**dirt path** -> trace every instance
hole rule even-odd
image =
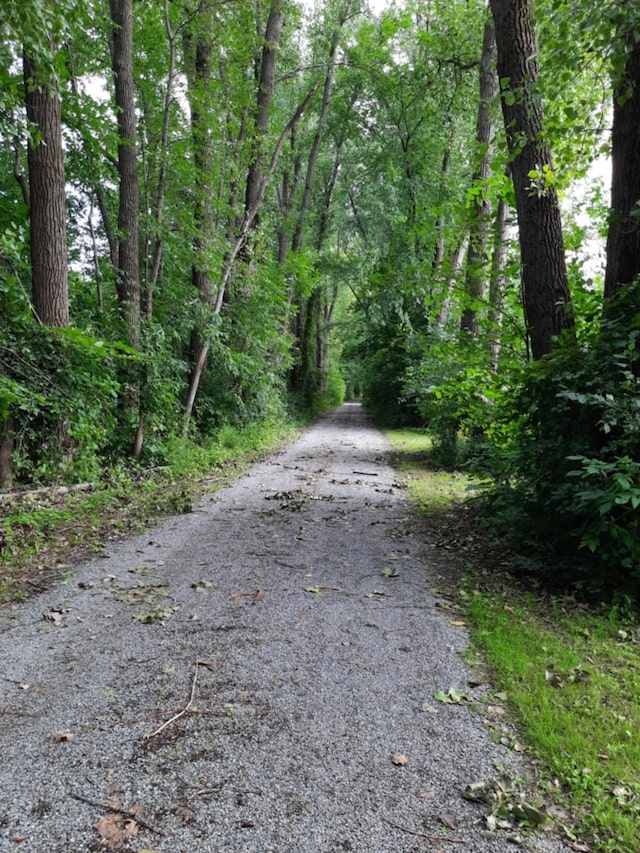
[[[483,837],[484,808],[460,796],[468,782],[497,779],[496,762],[520,778],[527,773],[521,757],[493,742],[480,715],[466,707],[438,703],[435,692],[455,687],[482,698],[482,688],[471,689],[460,656],[467,638],[428,591],[435,582],[433,549],[416,530],[416,521],[389,465],[387,440],[367,422],[358,404],[349,404],[323,420],[290,448],[257,465],[237,484],[203,500],[193,514],[172,519],[84,565],[64,584],[0,616],[0,781],[0,852],[71,853],[108,849],[170,853],[305,853],[514,850],[506,832]],[[536,851],[561,851],[562,845],[547,833],[529,842]]]

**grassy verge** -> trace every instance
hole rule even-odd
[[[0,605],[19,600],[43,589],[66,572],[74,562],[125,534],[141,530],[163,516],[191,511],[193,499],[199,494],[220,488],[241,474],[249,463],[263,453],[274,449],[295,432],[293,427],[277,423],[260,425],[241,430],[225,428],[203,447],[177,438],[170,452],[171,465],[152,471],[121,467],[108,473],[101,481],[79,490],[53,488],[13,495],[0,503]]]
[[[429,451],[431,447],[431,438],[422,430],[388,430],[386,435],[390,438],[396,454],[396,465],[410,485],[412,498],[426,515],[433,515],[451,508],[452,504],[465,500],[469,494],[469,489],[472,484],[472,479],[463,473],[438,470],[429,465]]]
[[[571,600],[525,591],[506,574],[503,559],[493,565],[486,555],[493,552],[481,549],[481,565],[468,550],[462,556],[468,572],[459,592],[474,649],[479,651],[491,669],[498,689],[507,693],[511,716],[523,734],[528,749],[542,764],[541,788],[546,794],[551,814],[574,850],[593,850],[605,853],[638,853],[640,834],[640,627],[628,614],[584,607]],[[422,510],[432,515],[448,509],[462,496],[464,480],[457,476],[447,487],[441,475],[424,465],[429,445],[425,434],[409,431],[389,433],[413,497]]]

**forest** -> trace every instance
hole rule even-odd
[[[143,470],[166,465],[186,447],[208,447],[236,431],[267,423],[299,422],[358,396],[380,424],[426,428],[433,438],[432,460],[447,468],[465,468],[481,481],[486,522],[514,549],[522,572],[581,594],[632,603],[640,597],[640,400],[636,391],[640,324],[640,5],[632,0],[399,0],[375,7],[361,0],[3,0],[0,34],[0,490],[96,480],[118,466]]]

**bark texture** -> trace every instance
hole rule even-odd
[[[67,327],[69,320],[65,177],[60,98],[56,80],[40,80],[37,68],[32,58],[25,53],[23,62],[25,85],[25,100],[27,116],[32,127],[33,137],[28,152],[30,215],[30,244],[33,308],[42,324],[53,327]]]
[[[564,252],[561,219],[557,194],[552,182],[544,179],[545,166],[552,173],[552,157],[545,138],[542,108],[537,90],[538,69],[532,0],[489,0],[495,24],[498,61],[498,72],[502,94],[502,108],[511,162],[518,218],[525,319],[533,358],[539,359],[550,351],[554,337],[564,330],[574,328]]]
[[[489,292],[489,306],[488,323],[490,335],[490,364],[493,372],[497,372],[501,347],[501,340],[503,316],[503,309],[506,281],[505,270],[508,250],[510,242],[509,235],[509,208],[504,199],[500,199],[496,215]]]
[[[110,10],[113,25],[112,40],[112,61],[119,136],[118,157],[119,189],[118,227],[119,233],[117,290],[120,307],[129,343],[137,348],[140,342],[140,284],[139,261],[139,189],[137,167],[137,122],[135,109],[133,67],[133,9],[132,0],[109,0]]]
[[[492,103],[498,92],[497,80],[494,69],[495,45],[495,34],[492,22],[487,22],[484,30],[482,54],[479,72],[479,102],[476,129],[476,141],[478,149],[482,153],[473,177],[473,186],[479,190],[474,201],[470,231],[466,276],[466,288],[470,303],[463,312],[461,323],[461,330],[475,336],[479,331],[477,304],[485,295],[487,277],[491,205],[487,189],[487,184],[491,175],[491,164],[493,151],[494,133],[492,118]]]
[[[252,160],[248,172],[246,187],[245,209],[247,213],[253,209],[258,201],[264,170],[264,144],[269,125],[269,115],[275,91],[275,81],[277,54],[284,18],[284,0],[273,0],[265,32],[258,81],[255,126],[255,142]]]
[[[614,96],[612,136],[612,175],[611,208],[607,244],[607,264],[605,280],[605,306],[614,298],[622,286],[630,284],[640,273],[640,222],[637,205],[640,200],[640,108],[640,43],[635,42],[635,34],[628,37],[629,51],[626,67]],[[637,311],[640,300],[636,297],[635,302]]]

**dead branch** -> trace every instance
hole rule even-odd
[[[151,733],[145,735],[145,739],[147,740],[157,735],[171,724],[179,719],[187,713],[188,713],[192,706],[194,700],[198,674],[198,670],[199,666],[210,666],[207,661],[200,659],[196,661],[190,696],[188,703],[181,711],[177,713]]]
[[[116,814],[124,816],[132,820],[142,828],[155,834],[163,836],[163,832],[153,827],[142,819],[139,815],[137,809],[126,809],[114,807],[112,803],[93,800],[82,795],[71,792],[70,796],[76,800],[87,804],[99,809],[104,809]]]
[[[444,843],[463,844],[468,844],[467,840],[459,838],[455,838],[425,833],[406,827],[386,817],[382,817],[382,820],[392,826],[406,833],[433,841]]]

